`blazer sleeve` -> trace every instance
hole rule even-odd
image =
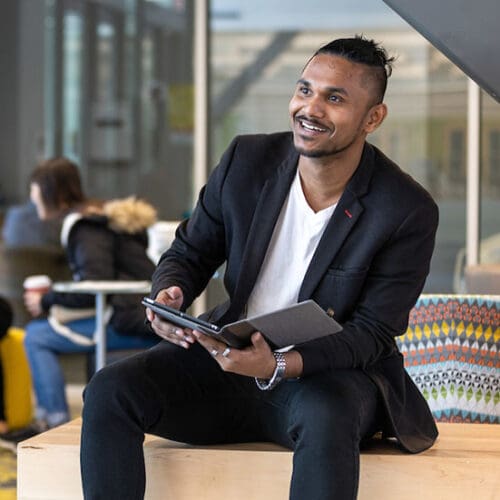
[[[175,239],[170,249],[163,254],[153,275],[151,295],[154,299],[160,290],[176,285],[182,289],[184,296],[184,302],[181,309],[187,309],[194,300],[205,288],[213,275],[226,258],[226,240],[223,213],[221,204],[222,192],[226,178],[236,150],[237,139],[235,139],[225,152],[219,164],[211,174],[206,185],[200,192],[196,206],[191,217],[183,222],[177,230]]]
[[[302,354],[305,375],[326,369],[353,368],[366,368],[380,360],[394,354],[398,350],[393,337],[403,334],[407,327],[409,314],[422,290],[429,271],[438,221],[438,209],[434,202],[430,200],[411,211],[382,247],[374,256],[357,302],[352,313],[343,324],[343,331],[339,333],[300,345],[295,348]]]

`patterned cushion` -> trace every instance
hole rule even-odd
[[[405,357],[405,365],[408,372],[425,397],[436,420],[454,422],[500,423],[500,317],[499,312],[500,296],[474,295],[427,295],[423,294],[418,300],[410,315],[409,327],[405,334],[397,339],[398,346]]]

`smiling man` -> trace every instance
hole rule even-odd
[[[260,332],[253,333],[251,347],[236,350],[196,331],[183,330],[146,311],[153,330],[165,340],[153,349],[109,366],[97,373],[86,390],[83,417],[81,464],[85,499],[140,499],[144,496],[145,478],[142,443],[145,432],[188,443],[209,444],[249,441],[272,441],[295,450],[289,498],[296,500],[355,499],[358,491],[360,443],[379,431],[396,438],[404,450],[417,453],[431,446],[438,432],[426,403],[406,372],[394,339],[406,331],[409,313],[422,290],[429,269],[438,219],[437,207],[426,191],[365,139],[381,125],[387,113],[383,98],[392,61],[377,43],[360,37],[335,40],[319,49],[307,63],[297,83],[289,108],[292,132],[236,137],[203,188],[192,217],[181,224],[171,248],[163,255],[153,277],[152,298],[185,311],[207,285],[215,270],[226,263],[224,282],[229,300],[204,315],[204,319],[220,324],[286,307],[309,298],[331,313],[344,326],[342,332],[293,346],[285,352],[273,352]]]

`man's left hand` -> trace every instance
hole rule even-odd
[[[268,379],[272,376],[276,366],[276,362],[271,349],[260,332],[255,332],[251,337],[252,344],[248,347],[243,349],[238,349],[229,347],[224,343],[220,342],[213,338],[200,332],[195,330],[193,333],[197,340],[212,356],[217,361],[221,368],[225,371],[247,376]]]

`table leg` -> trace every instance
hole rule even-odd
[[[105,294],[101,292],[96,292],[96,328],[94,336],[95,344],[95,370],[97,371],[106,365],[106,328],[104,315],[105,313]]]

